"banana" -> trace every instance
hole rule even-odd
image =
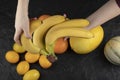
[[[22,33],[21,38],[21,43],[22,45],[25,49],[26,50],[29,52],[34,53],[39,53],[40,52],[40,48],[36,47],[32,42],[32,40],[25,37],[24,33]],[[39,20],[35,20],[31,22],[30,27],[30,34],[32,35],[33,32],[41,25],[41,21]]]
[[[50,33],[56,30],[56,29],[63,28],[83,28],[89,25],[89,21],[85,19],[69,19],[61,23],[55,25],[49,30],[49,34]],[[67,40],[68,36],[67,36],[63,36],[66,37]]]
[[[54,26],[52,27],[58,27],[56,28],[61,27],[85,27],[89,25],[89,21],[85,19],[71,19],[67,20],[61,23]]]
[[[51,16],[46,19],[42,21],[42,23],[39,28],[36,29],[33,35],[33,44],[40,48],[42,50],[44,50],[45,47],[44,40],[45,35],[48,30],[49,29],[54,25],[55,25],[62,22],[66,20],[67,19],[63,16],[59,15],[55,15]]]
[[[54,52],[54,44],[57,39],[61,37],[70,36],[78,37],[87,38],[91,38],[95,36],[89,31],[82,28],[74,28],[70,27],[72,28],[57,28],[53,31],[48,31],[45,38],[46,50],[50,53],[48,54],[55,55]]]
[[[70,27],[74,28],[72,27],[77,28],[83,28],[89,25],[89,21],[85,19],[70,19],[68,20],[67,20],[59,24],[54,25],[49,31],[50,32],[55,30],[59,28],[72,28]],[[54,28],[54,29],[53,30],[53,28]]]

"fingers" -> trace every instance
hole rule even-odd
[[[68,16],[64,13],[63,16],[66,17]]]
[[[27,31],[24,31],[24,33],[26,37],[27,38],[31,39],[32,37],[29,32],[29,30],[25,30]]]
[[[16,30],[15,33],[14,38],[14,40],[17,44],[21,45],[20,37],[22,33],[22,30]],[[32,38],[29,32],[29,30],[24,30],[24,33],[27,38],[31,39]]]
[[[92,27],[88,26],[84,28],[87,30],[90,30],[91,28]]]
[[[20,38],[22,31],[23,30],[16,30],[15,33],[14,37],[14,41],[18,44],[21,45]]]
[[[25,36],[30,39],[32,38],[31,33],[30,35],[29,27],[24,27],[23,31],[24,31]]]

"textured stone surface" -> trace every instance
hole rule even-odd
[[[69,48],[67,52],[66,53],[61,55],[56,55],[58,56],[58,60],[51,68],[46,70],[41,68],[38,63],[38,62],[35,64],[31,64],[31,69],[35,68],[39,70],[41,74],[41,78],[38,80],[120,80],[120,66],[116,66],[108,62],[105,57],[103,52],[104,46],[109,39],[115,36],[120,35],[120,17],[117,17],[102,25],[105,32],[105,35],[103,41],[99,47],[95,50],[89,54],[85,55],[78,55],[76,54]],[[30,0],[29,14],[30,18],[33,17],[38,17],[42,14],[50,14],[52,15],[57,14],[61,14],[66,13],[69,18],[85,18],[104,4],[107,0]],[[0,2],[0,80],[22,80],[22,76],[19,76],[16,72],[16,65],[18,64],[11,64],[6,61],[4,56],[5,56],[6,51],[11,50],[14,42],[13,39],[15,28],[14,30],[14,25],[15,13],[17,4],[17,0],[3,0],[1,1]],[[24,60],[24,55],[20,55],[22,60]]]

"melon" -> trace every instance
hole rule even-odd
[[[106,44],[104,48],[104,54],[107,60],[116,65],[120,65],[120,36],[116,36],[112,38],[106,43]]]
[[[70,37],[69,41],[70,39],[70,46],[73,51],[78,54],[87,54],[91,52],[97,48],[100,44],[102,41],[104,36],[104,32],[102,26],[98,26],[90,30],[94,35],[94,37],[92,38],[87,39],[85,38],[74,37]]]

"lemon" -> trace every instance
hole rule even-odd
[[[14,50],[19,53],[24,53],[26,50],[20,45],[16,43],[14,43],[13,46],[13,50]]]
[[[27,71],[23,77],[23,80],[38,80],[40,76],[40,72],[36,69],[32,69],[28,71],[28,73]]]
[[[25,55],[25,60],[29,62],[30,63],[34,63],[38,61],[40,56],[40,54],[38,53],[31,53],[27,52]]]
[[[46,69],[52,66],[52,64],[47,58],[47,56],[43,55],[41,55],[39,59],[39,63],[42,68]]]
[[[30,66],[28,62],[26,61],[21,61],[17,66],[16,68],[17,72],[19,75],[23,75],[29,70]]]
[[[5,56],[6,60],[10,63],[17,63],[19,61],[19,57],[18,53],[12,50],[7,52],[6,52]]]

